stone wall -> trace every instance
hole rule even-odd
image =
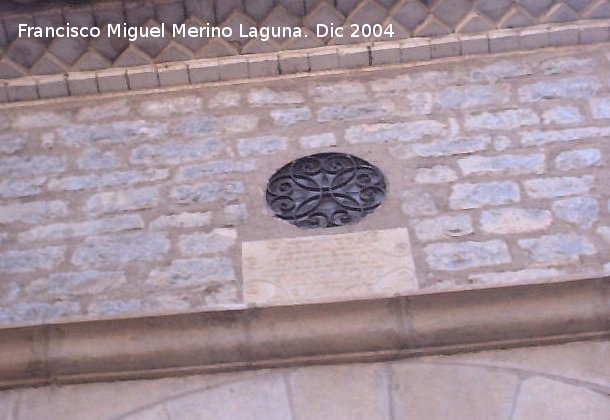
[[[483,57],[440,60],[426,65],[404,65],[372,70],[280,78],[276,80],[169,89],[163,92],[133,93],[23,105],[3,105],[0,115],[0,277],[0,324],[7,325],[244,307],[240,244],[245,241],[408,227],[416,267],[417,293],[602,276],[610,269],[610,227],[606,138],[610,136],[609,51],[606,43],[592,46]],[[388,177],[389,193],[381,208],[358,224],[325,230],[301,230],[271,216],[263,198],[267,179],[278,167],[305,154],[329,150],[356,154],[376,164]],[[372,290],[363,291],[361,298],[375,296]],[[317,301],[322,296],[312,295],[307,301]]]
[[[58,386],[0,391],[0,420],[59,419],[63,420],[82,419],[157,419],[161,420],[180,419],[297,419],[301,420],[318,419],[380,420],[393,419],[439,420],[443,419],[546,420],[574,419],[605,420],[610,412],[610,373],[606,364],[610,353],[610,342],[593,341],[552,346],[490,351],[410,359],[384,363],[318,366],[153,380]]]

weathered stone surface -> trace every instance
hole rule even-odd
[[[606,127],[583,127],[560,130],[538,131],[523,132],[521,136],[521,142],[523,146],[541,146],[545,144],[556,142],[565,142],[582,140],[587,139],[595,139],[610,136],[610,126]]]
[[[285,108],[272,110],[270,113],[272,119],[276,125],[283,126],[289,126],[301,121],[305,121],[311,118],[311,111],[309,107],[293,107],[291,108]]]
[[[28,135],[24,133],[16,133],[12,134],[6,134],[0,135],[0,153],[7,154],[11,154],[16,152],[22,150],[26,143],[28,139]]]
[[[230,115],[219,117],[208,115],[200,115],[196,117],[189,117],[179,121],[174,130],[177,134],[191,136],[189,137],[198,138],[202,136],[237,133],[245,133],[253,130],[258,126],[259,118],[255,115],[246,114],[244,115]]]
[[[465,154],[486,150],[491,142],[491,138],[484,136],[478,137],[461,137],[445,140],[438,140],[425,143],[414,144],[413,147],[414,152],[419,156],[424,157],[435,157]]]
[[[88,149],[81,155],[77,162],[79,168],[89,170],[107,169],[117,167],[117,156],[115,152],[109,151],[104,152],[104,151],[97,149]]]
[[[519,384],[519,377],[513,373],[497,370],[488,370],[480,367],[407,363],[395,363],[392,367],[395,385],[391,390],[395,416],[402,419],[488,419],[510,419],[513,403]]]
[[[126,100],[123,99],[119,100],[103,103],[97,103],[93,106],[86,106],[81,108],[76,115],[76,120],[80,122],[96,122],[105,119],[116,118],[120,118],[130,114],[131,110],[129,104]]]
[[[589,389],[584,386],[573,385],[562,381],[554,380],[539,376],[533,376],[523,381],[515,404],[514,419],[519,420],[551,419],[558,420],[569,420],[578,418],[596,420],[604,420],[610,412],[610,398],[606,395]]]
[[[248,420],[252,419],[283,420],[291,418],[289,402],[283,378],[279,375],[258,378],[254,377],[239,381],[233,381],[220,384],[209,389],[204,389],[198,392],[190,392],[183,396],[168,401],[165,405],[165,409],[171,419],[192,419],[193,412],[199,414],[204,413],[204,419],[208,420],[229,418],[233,420]],[[241,408],[236,410],[236,404]]]
[[[49,246],[49,247],[21,250],[8,251],[0,253],[0,272],[11,273],[19,273],[30,272],[38,270],[50,270],[56,267],[63,261],[66,249],[66,246]]]
[[[302,148],[314,148],[331,147],[336,146],[337,140],[333,132],[325,133],[304,136],[300,138],[299,143]]]
[[[152,208],[159,204],[159,192],[157,187],[150,187],[146,188],[109,192],[99,193],[92,196],[87,200],[86,207],[87,211],[92,214],[101,214],[124,211]]]
[[[583,169],[598,164],[601,160],[602,156],[599,149],[592,148],[586,149],[574,150],[563,152],[557,155],[555,162],[557,169],[564,171],[579,169]]]
[[[424,249],[426,256],[426,260],[431,269],[445,271],[454,271],[466,269],[510,263],[512,259],[505,242],[498,240],[492,240],[484,242],[477,242],[471,241],[455,243],[439,243],[427,245]]]
[[[598,200],[592,197],[573,197],[555,201],[552,205],[552,209],[556,216],[560,219],[586,229],[591,227],[598,219],[599,215],[599,204]]]
[[[220,253],[226,251],[230,248],[235,245],[237,238],[237,233],[235,229],[221,228],[217,228],[208,233],[197,233],[180,236],[178,244],[180,251],[182,255],[190,257],[203,255]]]
[[[430,219],[420,219],[414,220],[410,223],[420,241],[433,241],[469,235],[474,232],[470,215],[456,215],[442,216]]]
[[[591,175],[587,175],[580,177],[561,177],[555,178],[533,179],[524,181],[525,190],[530,197],[537,198],[547,198],[560,197],[588,193],[592,188],[595,178]]]
[[[200,164],[181,166],[179,167],[175,178],[180,181],[186,181],[198,178],[203,178],[212,175],[217,175],[233,173],[241,173],[254,171],[256,168],[256,164],[254,160],[235,161],[231,160],[224,161],[213,161]]]
[[[67,146],[74,147],[79,147],[100,144],[113,144],[132,141],[139,139],[157,139],[166,135],[168,129],[166,124],[144,120],[137,120],[133,121],[122,121],[111,123],[79,125],[79,124],[66,125],[56,130],[58,135]]]
[[[542,121],[545,124],[557,124],[566,125],[578,123],[582,121],[582,116],[579,109],[574,106],[557,106],[546,110],[543,112]]]
[[[67,204],[65,202],[56,200],[57,201],[44,201],[5,205],[0,207],[0,224],[8,224],[18,222],[32,224],[43,223],[54,219],[66,217],[69,213]]]
[[[311,84],[309,88],[309,94],[315,102],[327,103],[330,102],[337,102],[354,101],[366,99],[366,88],[363,83],[354,81],[353,82],[341,81],[341,82],[329,84]]]
[[[458,160],[458,162],[463,175],[493,173],[491,174],[526,174],[530,173],[537,174],[543,174],[545,166],[545,155],[541,153],[529,155],[506,155],[489,157],[483,156],[472,156]]]
[[[558,57],[545,60],[539,64],[539,68],[547,75],[570,73],[590,73],[595,67],[595,59],[591,58],[567,57]]]
[[[530,75],[533,74],[533,69],[529,66],[525,64],[516,62],[509,60],[498,60],[491,64],[483,66],[482,68],[476,68],[469,73],[473,80],[481,80],[491,82],[504,79],[513,78]]]
[[[118,232],[123,230],[140,229],[144,228],[144,222],[140,215],[125,215],[83,222],[63,223],[35,227],[27,231],[20,233],[19,240],[24,242],[35,241],[59,241],[74,237],[87,236],[104,233]]]
[[[406,215],[414,217],[434,215],[438,213],[438,210],[434,199],[430,193],[419,189],[406,189],[401,196],[401,209]]]
[[[457,184],[453,186],[449,201],[450,208],[455,209],[467,209],[478,208],[489,205],[500,205],[519,202],[521,198],[519,187],[515,182],[490,182],[488,183],[481,183],[475,184],[469,183]]]
[[[12,127],[18,129],[23,129],[44,128],[54,126],[59,126],[69,124],[70,120],[70,116],[68,113],[64,113],[45,111],[25,111],[15,117],[12,123]]]
[[[235,281],[235,273],[230,259],[225,257],[211,257],[207,258],[185,259],[174,260],[169,266],[153,269],[146,281],[147,284],[156,287],[170,288],[175,287],[181,288],[186,287],[206,288],[228,282]]]
[[[539,116],[532,110],[523,108],[521,109],[513,109],[496,112],[487,112],[467,116],[465,120],[465,125],[468,130],[511,130],[525,126],[534,125],[538,125],[540,122]]]
[[[510,85],[506,84],[496,84],[492,85],[480,85],[454,86],[448,87],[438,93],[436,98],[438,105],[444,108],[455,109],[469,108],[474,107],[487,105],[507,103],[510,99]]]
[[[224,218],[224,222],[225,226],[235,226],[243,223],[247,221],[248,217],[248,212],[246,204],[232,204],[224,207],[223,212]]]
[[[252,105],[256,106],[275,105],[281,104],[285,105],[290,104],[299,104],[304,102],[303,95],[294,91],[277,91],[266,88],[262,88],[264,89],[252,90],[248,93],[248,102]]]
[[[381,365],[347,365],[343,366],[315,367],[298,369],[289,376],[290,385],[292,392],[295,415],[301,420],[338,419],[366,420],[371,419],[387,419],[389,414],[388,397],[386,390],[389,384]],[[338,382],[344,385],[337,386]]]
[[[579,261],[579,256],[592,255],[597,252],[595,247],[586,237],[573,234],[558,234],[556,235],[546,235],[538,238],[524,239],[518,240],[519,246],[528,252],[529,257],[535,262],[553,264],[559,264]]]
[[[383,101],[379,102],[375,102],[351,104],[332,105],[323,107],[320,108],[317,114],[317,122],[324,122],[346,120],[355,120],[371,118],[378,118],[393,112],[395,109],[395,105],[389,101]]]
[[[591,99],[590,102],[591,111],[594,118],[599,119],[605,119],[610,118],[610,98],[599,98],[597,99]]]
[[[476,274],[470,274],[468,279],[479,284],[514,284],[517,282],[527,283],[559,277],[565,273],[557,269],[545,268],[532,268],[515,271],[495,272]]]
[[[239,105],[241,101],[241,94],[237,92],[225,91],[227,92],[219,92],[209,100],[207,104],[208,108],[225,108],[234,107]]]
[[[6,324],[24,323],[37,324],[47,323],[70,316],[81,314],[81,306],[79,302],[55,302],[51,303],[39,302],[34,302],[18,303],[8,307],[0,308],[0,322]]]
[[[97,174],[50,179],[48,186],[49,190],[61,190],[74,191],[83,189],[105,187],[110,186],[127,185],[145,182],[159,181],[169,177],[169,171],[166,169],[148,169],[144,170],[133,170],[114,172],[96,175]]]
[[[158,100],[149,100],[140,104],[139,109],[140,114],[145,117],[165,117],[173,114],[196,113],[200,111],[202,107],[202,100],[200,97],[192,96],[178,96],[180,97],[166,98]]]
[[[480,220],[481,228],[486,232],[496,234],[505,234],[529,232],[547,229],[552,224],[552,215],[550,211],[544,209],[532,208],[502,208],[500,209],[493,209],[482,212]]]
[[[42,191],[42,187],[46,181],[46,177],[33,177],[35,178],[23,179],[11,179],[0,181],[0,197],[8,198],[33,196],[38,194]]]
[[[155,165],[170,165],[193,161],[197,161],[210,159],[219,156],[222,152],[225,146],[221,139],[217,138],[188,142],[171,141],[160,143],[150,144],[146,144],[139,146],[133,150],[130,159],[130,163],[134,164]]]
[[[564,98],[587,98],[592,96],[601,88],[601,84],[596,77],[582,77],[568,77],[560,79],[543,81],[523,86],[518,89],[519,100],[523,102],[532,102],[549,99]]]
[[[441,165],[436,165],[429,168],[419,168],[417,171],[416,177],[415,179],[416,183],[425,184],[448,183],[456,180],[458,176],[455,171],[451,168],[447,166]]]
[[[282,136],[271,135],[244,139],[239,139],[237,147],[241,156],[245,157],[269,154],[288,148],[288,138]]]
[[[159,217],[150,223],[150,229],[157,230],[177,228],[186,228],[203,227],[211,224],[212,218],[212,212],[184,212],[184,213],[169,215],[164,215]]]
[[[64,298],[68,296],[95,295],[101,294],[121,287],[126,281],[125,273],[118,271],[112,271],[104,272],[93,270],[86,270],[77,272],[65,272],[53,273],[47,278],[43,278],[33,282],[27,287],[26,292],[34,294],[39,294],[46,293],[60,298]]]
[[[14,178],[23,177],[25,178],[40,175],[54,174],[64,172],[66,168],[66,162],[65,158],[53,156],[46,156],[36,155],[38,156],[20,157],[15,156],[13,157],[0,158],[0,178]]]
[[[354,144],[359,143],[382,143],[398,141],[399,142],[409,142],[415,140],[421,139],[427,136],[443,136],[448,133],[446,124],[433,120],[423,120],[419,121],[400,123],[387,123],[367,124],[355,126],[348,128],[345,133],[345,137],[348,143]]]
[[[140,312],[144,309],[143,302],[138,299],[126,299],[122,300],[116,299],[110,299],[108,300],[102,300],[94,301],[86,306],[86,313],[90,315],[99,316],[118,315],[129,314],[134,315]]]
[[[238,199],[245,191],[243,183],[239,181],[227,181],[225,182],[207,182],[199,184],[189,185],[182,185],[172,188],[169,196],[179,204],[202,203],[219,200],[230,201]]]
[[[86,238],[84,242],[77,247],[71,260],[76,266],[88,266],[97,267],[118,264],[124,264],[133,261],[154,261],[161,260],[169,249],[170,242],[164,234],[156,233],[125,233],[119,234],[90,237]]]
[[[336,301],[388,296],[409,292],[418,288],[407,228],[385,230],[373,230],[345,234],[310,236],[275,240],[242,242],[242,267],[244,282],[244,300],[246,304],[271,305]]]

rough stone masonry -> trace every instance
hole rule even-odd
[[[319,75],[161,91],[154,93],[108,95],[94,100],[71,99],[21,106],[3,105],[0,114],[0,325],[11,325],[140,314],[243,307],[240,255],[241,241],[401,227],[409,228],[420,292],[602,276],[610,271],[610,176],[606,165],[610,151],[610,47],[604,44],[480,58],[460,58],[423,65],[395,67],[333,75]],[[358,224],[327,231],[306,232],[272,217],[264,202],[265,181],[277,168],[302,155],[331,150],[360,155],[384,170],[389,182],[388,198],[378,210]]]

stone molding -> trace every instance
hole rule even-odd
[[[311,305],[277,307],[61,324],[0,330],[0,388],[149,378],[190,374],[299,365],[378,361],[417,356],[536,345],[604,338],[610,336],[610,277],[551,284],[522,286],[385,299]]]
[[[559,0],[544,2],[537,1],[457,0],[334,0],[260,0],[254,1],[232,0],[97,0],[76,4],[65,1],[43,2],[20,0],[21,6],[9,1],[0,7],[0,78],[14,78],[28,75],[61,74],[70,71],[88,71],[223,56],[292,50],[332,45],[357,43],[359,39],[348,37],[317,37],[314,32],[318,23],[348,28],[352,24],[369,24],[392,25],[395,33],[393,40],[420,37],[432,38],[454,34],[469,34],[509,28],[524,28],[542,24],[568,23],[583,20],[610,18],[610,4],[605,0]],[[104,29],[107,25],[124,24],[129,26],[156,27],[161,25],[184,24],[188,26],[203,26],[207,24],[235,28],[298,26],[310,35],[306,38],[278,37],[263,42],[261,38],[233,37],[226,39],[191,38],[178,36],[132,41],[118,36],[93,38],[89,37],[39,39],[18,37],[18,28],[21,23],[39,27],[92,26]],[[379,41],[387,38],[382,36],[369,41]]]
[[[496,30],[488,33],[469,35],[450,35],[431,39],[425,38],[415,38],[399,41],[389,41],[366,44],[330,46],[301,50],[190,60],[165,64],[153,64],[135,67],[102,69],[98,71],[80,72],[42,76],[31,76],[5,80],[0,80],[0,103],[28,101],[45,99],[153,89],[165,89],[178,86],[225,82],[298,74],[302,74],[421,62],[442,58],[532,50],[540,48],[593,44],[610,41],[610,20],[582,21],[572,24],[543,25],[521,29]]]

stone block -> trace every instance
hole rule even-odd
[[[306,72],[310,71],[309,57],[307,52],[302,52],[296,51],[294,52],[280,52],[278,55],[279,67],[281,74],[290,74]]]
[[[503,104],[509,102],[511,95],[511,90],[510,85],[503,83],[492,85],[478,85],[452,86],[445,88],[435,95],[437,104],[443,108],[454,109],[460,109],[497,104]]]
[[[425,38],[414,38],[401,42],[401,62],[405,63],[412,62],[429,60],[431,57],[431,52],[430,41]]]
[[[550,379],[542,376],[533,376],[523,381],[515,405],[513,420],[528,420],[550,418],[558,420],[567,420],[576,418],[601,419],[605,418],[610,411],[610,398],[600,393],[594,391],[582,385],[575,385],[562,381]]]
[[[550,27],[549,30],[549,37],[550,45],[553,46],[576,45],[579,41],[579,29],[578,25],[562,25],[564,26]]]
[[[10,102],[24,101],[33,100],[39,99],[39,97],[36,80],[32,79],[15,79],[13,80],[9,79],[6,83],[6,87],[8,95]]]
[[[418,219],[411,222],[411,226],[415,231],[416,235],[419,240],[424,242],[441,240],[456,237],[466,236],[474,233],[470,215],[448,215],[429,219]]]
[[[431,184],[448,183],[457,180],[458,176],[454,170],[448,166],[440,165],[436,165],[429,168],[419,168],[416,175],[415,182],[421,184]]]
[[[610,118],[610,96],[605,98],[591,99],[590,104],[591,111],[595,119],[606,119]]]
[[[254,55],[250,57],[247,57],[248,63],[248,74],[250,78],[265,77],[269,77],[274,76],[279,74],[279,62],[277,57],[271,57],[264,55]]]
[[[435,200],[431,194],[421,189],[406,189],[401,195],[401,209],[404,214],[413,217],[430,216],[438,213],[438,209]]]
[[[430,40],[430,57],[433,59],[438,58],[459,56],[461,53],[459,38],[456,34],[448,36],[438,38],[434,38]]]
[[[454,271],[481,267],[505,264],[510,263],[512,259],[505,242],[500,240],[493,240],[484,242],[476,242],[472,241],[451,243],[440,243],[427,245],[424,249],[426,256],[426,261],[432,270],[449,271]]]
[[[487,35],[479,34],[469,35],[471,34],[460,34],[459,37],[461,53],[462,55],[466,55],[485,54],[489,52],[489,39]]]
[[[382,365],[354,365],[319,367],[308,367],[295,370],[289,376],[290,388],[292,392],[295,416],[303,420],[316,420],[321,418],[362,420],[369,419],[384,419],[389,418],[388,396],[386,390],[389,386],[387,374]],[[344,384],[338,387],[337,383]]]
[[[578,123],[582,121],[582,116],[578,108],[573,106],[557,106],[544,111],[542,117],[542,122],[545,124],[554,124],[567,125],[574,124]]]
[[[307,149],[314,148],[333,147],[337,145],[337,140],[333,132],[324,133],[305,136],[301,137],[299,141],[301,148]]]
[[[599,43],[604,42],[610,39],[610,28],[607,23],[603,22],[597,22],[593,21],[585,25],[580,24],[579,40],[580,44],[588,44]]]
[[[211,60],[205,60],[193,61],[189,62],[188,66],[188,70],[190,79],[192,84],[199,83],[203,83],[216,82],[220,80],[220,75],[218,61],[210,59]]]
[[[222,81],[226,80],[230,80],[243,79],[248,78],[248,62],[246,57],[240,56],[235,57],[225,57],[218,59],[218,67],[219,79]]]
[[[371,54],[369,48],[365,46],[351,46],[347,47],[344,47],[338,50],[339,62],[339,67],[344,69],[355,68],[359,68],[366,67],[370,65],[371,58]]]
[[[159,66],[157,70],[159,81],[161,87],[175,86],[186,85],[190,83],[188,69],[186,64],[182,63],[177,63],[175,64],[171,64],[163,65]]]
[[[547,27],[541,27],[539,28],[525,28],[520,30],[519,34],[519,42],[521,49],[526,50],[542,48],[546,47],[550,45],[550,39],[548,29]]]
[[[505,155],[488,157],[486,156],[471,156],[459,160],[458,163],[462,172],[464,175],[481,174],[509,174],[513,175],[520,174],[540,174],[544,173],[545,163],[545,155],[540,153],[529,155]]]
[[[583,196],[585,197],[575,197],[567,198],[555,201],[552,205],[552,210],[558,218],[566,222],[576,225],[581,228],[586,229],[590,228],[598,220],[600,208],[598,200],[592,197]]]
[[[67,96],[69,95],[68,84],[66,78],[62,75],[57,76],[48,76],[38,81],[38,90],[40,98],[43,99],[59,97]]]
[[[170,141],[159,143],[144,144],[135,148],[131,153],[130,162],[135,165],[172,165],[190,162],[196,160],[208,160],[217,157],[221,154],[225,147],[224,143],[218,138],[212,138],[205,140],[200,140],[188,142]]]
[[[482,212],[480,220],[480,224],[483,231],[493,234],[511,234],[545,230],[550,226],[553,220],[551,212],[545,209],[533,208],[502,208],[487,210]]]
[[[248,94],[248,102],[252,105],[256,106],[275,105],[282,105],[299,104],[305,101],[303,96],[301,93],[294,91],[277,91],[267,88],[258,89],[250,90]]]
[[[206,203],[220,200],[225,201],[232,201],[238,199],[245,191],[243,183],[239,181],[229,181],[220,182],[206,182],[198,184],[188,185],[179,185],[171,189],[170,198],[179,204]]]
[[[599,149],[592,148],[588,149],[570,150],[558,154],[555,160],[555,165],[558,170],[565,171],[584,169],[600,163],[602,158],[601,152]]]
[[[179,236],[178,246],[182,255],[189,257],[221,253],[226,251],[236,244],[237,237],[237,233],[234,229],[222,228],[217,228],[208,233],[196,233]]]
[[[396,42],[387,42],[383,43],[378,43],[374,44],[371,51],[372,59],[372,65],[376,65],[397,64],[401,62],[401,47],[400,43]]]
[[[114,191],[112,192],[104,192],[95,194],[88,199],[86,205],[86,210],[91,214],[104,214],[108,213],[153,208],[159,204],[159,193],[157,187],[148,187],[139,189]]]
[[[336,47],[330,47],[326,48],[318,48],[309,53],[309,59],[310,67],[311,71],[318,71],[331,70],[336,69],[340,67],[339,60],[339,56],[338,51]]]
[[[554,264],[575,263],[580,261],[580,257],[585,256],[593,255],[597,253],[597,249],[586,237],[574,234],[557,234],[555,235],[546,235],[538,238],[520,239],[518,243],[521,248],[526,251],[530,259],[537,263]]]
[[[80,72],[76,73],[68,73],[68,83],[69,91],[71,96],[77,96],[93,94],[98,93],[98,87],[95,75],[95,73],[83,73]]]
[[[353,120],[375,118],[379,118],[393,112],[396,108],[393,102],[387,101],[381,101],[379,102],[374,102],[351,104],[331,105],[322,107],[318,110],[317,119],[318,122],[324,122],[346,120]]]
[[[495,206],[519,202],[521,198],[519,186],[514,182],[490,182],[474,184],[470,183],[457,184],[453,186],[449,201],[450,208],[456,210],[478,208],[490,205]]]
[[[66,170],[67,163],[66,159],[62,157],[38,155],[32,155],[28,157],[22,157],[16,156],[0,158],[0,177],[5,178],[24,178],[36,176],[61,173]]]
[[[21,250],[6,251],[0,253],[0,272],[9,273],[22,273],[31,272],[39,270],[50,270],[55,268],[63,261],[66,249],[66,246],[49,246],[49,247]]]
[[[109,69],[97,73],[97,81],[100,93],[113,92],[120,92],[128,90],[128,86],[126,70],[122,69]]]
[[[572,195],[584,194],[589,192],[593,186],[595,178],[591,175],[585,175],[581,177],[565,177],[547,178],[533,179],[524,181],[524,186],[528,195],[533,198],[547,198],[560,197]]]
[[[203,227],[211,224],[212,220],[212,212],[186,212],[177,214],[165,215],[160,216],[150,223],[150,229],[154,230],[173,229],[175,228],[180,229],[187,229]]]
[[[345,130],[345,138],[349,144],[366,143],[406,142],[424,138],[428,136],[444,136],[448,132],[446,124],[432,120],[422,120],[413,122],[397,123],[386,123],[368,124],[353,126]]]
[[[472,114],[465,117],[465,127],[469,130],[511,130],[525,126],[540,124],[540,119],[534,110],[524,108],[512,109],[496,112],[486,112],[478,114]]]
[[[309,107],[294,107],[290,108],[284,108],[272,110],[270,113],[272,119],[276,125],[283,126],[289,126],[301,121],[305,121],[310,119],[311,115],[311,111]]]
[[[274,153],[281,150],[285,150],[288,146],[288,137],[270,135],[272,136],[267,136],[239,139],[237,145],[240,156],[244,157],[264,155]]]
[[[0,206],[0,224],[24,223],[29,224],[39,224],[58,219],[66,218],[69,214],[68,206],[66,202],[57,200],[53,201],[41,201],[24,203],[10,204]]]
[[[520,39],[519,32],[515,30],[505,30],[499,31],[489,34],[490,52],[495,53],[514,51],[518,50],[520,46]]]
[[[519,100],[523,102],[537,102],[542,100],[555,99],[587,98],[591,97],[598,92],[601,87],[599,80],[595,77],[587,76],[575,76],[552,80],[543,81],[523,86],[518,89]]]
[[[135,261],[157,261],[163,259],[169,248],[170,242],[164,234],[156,233],[124,233],[118,234],[89,237],[79,245],[77,247],[72,257],[71,262],[77,266],[84,267],[98,267],[112,265],[120,265]]]
[[[482,367],[404,363],[392,364],[393,377],[396,384],[391,389],[393,405],[393,411],[398,418],[435,419],[507,419],[511,416],[513,401],[519,385],[519,377],[513,373],[499,370],[489,370]]]

